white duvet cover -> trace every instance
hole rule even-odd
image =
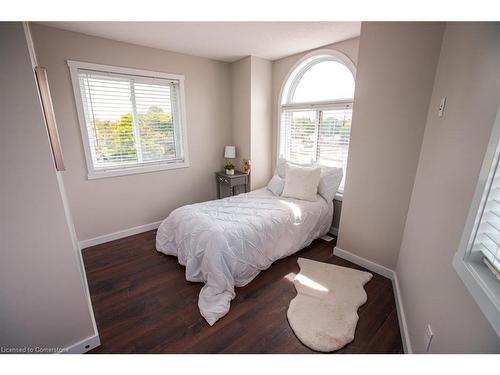
[[[157,231],[156,246],[157,250],[165,254],[177,256],[180,264],[186,266],[186,280],[206,283],[200,292],[198,305],[202,315],[211,326],[229,311],[231,301],[235,296],[235,287],[244,286],[256,277],[260,271],[266,269],[276,260],[287,256],[307,246],[315,239],[327,233],[331,225],[333,212],[333,202],[328,202],[318,195],[316,202],[312,202],[276,196],[265,188],[251,192],[224,199],[183,206],[173,211],[162,223]]]

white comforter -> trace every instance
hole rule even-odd
[[[274,196],[268,189],[261,189],[253,192],[224,199],[183,206],[173,211],[161,224],[157,233],[156,244],[157,250],[166,254],[177,256],[180,264],[186,266],[186,280],[206,283],[199,295],[199,308],[202,315],[211,326],[229,311],[231,301],[235,296],[234,288],[245,285],[255,278],[261,270],[267,269],[277,259],[287,256],[301,249],[323,234],[327,233],[331,225],[333,212],[333,202],[327,202],[318,194],[316,202],[312,202]]]

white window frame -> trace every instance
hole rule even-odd
[[[319,49],[307,54],[294,64],[285,77],[280,91],[278,100],[277,117],[276,164],[280,157],[281,147],[281,115],[283,109],[324,110],[349,108],[353,109],[353,100],[323,101],[304,103],[290,103],[300,80],[307,71],[314,65],[323,61],[336,61],[347,67],[353,75],[356,80],[356,67],[352,60],[344,54],[338,51],[329,49]],[[334,199],[338,201],[342,201],[344,191],[337,191]]]
[[[74,94],[84,150],[88,172],[88,179],[95,179],[143,173],[190,167],[188,148],[186,120],[186,116],[184,75],[144,70],[99,64],[78,61],[68,60],[67,63],[69,67]],[[183,160],[179,162],[165,161],[152,162],[145,165],[126,167],[117,167],[106,169],[94,169],[91,149],[83,105],[83,100],[80,88],[78,74],[78,69],[92,70],[105,73],[112,73],[144,77],[153,79],[158,78],[179,81],[179,90],[178,111],[182,142]]]
[[[500,109],[499,109],[484,158],[479,177],[473,197],[460,243],[459,247],[453,258],[453,267],[467,288],[485,316],[500,338],[500,283],[486,265],[481,266],[469,261],[469,254],[473,245],[476,233],[485,203],[485,189],[489,188],[495,172],[496,166],[500,158]]]

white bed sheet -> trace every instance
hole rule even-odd
[[[277,197],[266,188],[224,199],[183,206],[173,211],[162,223],[157,231],[156,246],[157,250],[165,254],[177,256],[180,264],[186,266],[186,280],[196,282],[204,282],[205,286],[201,290],[198,303],[201,314],[211,326],[229,311],[231,301],[235,296],[234,288],[246,285],[258,275],[261,270],[265,270],[276,260],[287,256],[309,245],[312,241],[328,232],[332,222],[333,202],[328,202],[319,195],[316,202]]]

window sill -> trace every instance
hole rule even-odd
[[[498,282],[490,271],[478,264],[464,260],[461,255],[457,252],[453,259],[453,266],[455,270],[480,308],[483,313],[492,326],[500,338],[500,282]]]
[[[89,180],[113,177],[147,173],[173,169],[188,168],[190,165],[188,161],[184,161],[186,162],[175,163],[155,164],[155,165],[124,168],[104,170],[102,171],[89,171],[88,176]]]

